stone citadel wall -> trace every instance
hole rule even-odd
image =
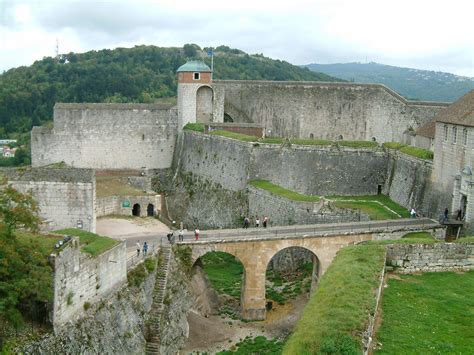
[[[383,85],[371,84],[305,82],[238,81],[237,81],[214,81],[214,120],[218,122],[223,120],[225,111],[236,122],[259,123],[265,127],[268,135],[275,136],[307,138],[312,134],[314,138],[335,140],[341,136],[347,140],[370,140],[374,138],[379,142],[391,141],[408,142],[407,132],[414,129],[427,122],[441,109],[448,105],[444,103],[408,101]]]
[[[250,179],[265,179],[285,188],[305,194],[326,196],[337,195],[376,195],[380,186],[382,192],[409,210],[412,206],[422,215],[436,218],[448,204],[450,195],[437,190],[430,180],[432,169],[432,162],[415,158],[402,153],[381,148],[362,148],[275,145],[244,142],[223,137],[207,135],[184,130],[182,144],[175,158],[179,163],[179,171],[181,175],[192,174],[192,181],[184,189],[192,192],[184,199],[182,193],[178,199],[171,197],[168,201],[174,219],[186,221],[201,222],[208,227],[227,227],[240,225],[239,216],[261,214],[274,215],[279,223],[290,218],[295,222],[304,223],[319,223],[312,215],[305,219],[295,210],[314,211],[312,206],[296,207],[291,203],[275,203],[274,198],[255,193],[255,189],[249,188],[247,184]]]
[[[42,166],[63,161],[70,166],[80,168],[105,169],[115,169],[166,168],[170,167],[174,150],[177,131],[177,110],[169,105],[125,104],[56,104],[54,110],[54,127],[50,129],[42,127],[34,127],[32,131],[31,143],[32,163],[34,167]]]
[[[38,203],[40,209],[39,215],[44,222],[43,229],[48,230],[54,230],[73,227],[78,227],[80,223],[85,231],[96,232],[96,221],[94,205],[96,196],[95,177],[94,171],[89,169],[65,169],[43,168],[34,168],[25,170],[15,169],[2,169],[0,173],[5,175],[12,186],[23,193],[31,192],[33,197]]]

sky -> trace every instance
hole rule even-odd
[[[187,43],[195,43],[202,47],[214,47],[222,45],[240,49],[250,54],[259,53],[275,59],[285,60],[293,64],[362,62],[376,62],[384,64],[445,72],[474,77],[474,1],[470,0],[395,0],[288,0],[284,1],[230,0],[116,0],[110,1],[38,0],[0,0],[0,72],[23,65],[28,65],[47,56],[55,56],[57,41],[60,54],[72,52],[78,53],[106,48],[131,47],[138,45],[153,45],[163,47],[180,47]]]

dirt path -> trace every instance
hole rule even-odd
[[[204,352],[213,354],[230,348],[248,336],[253,337],[262,335],[270,339],[277,338],[284,338],[293,330],[302,313],[302,311],[308,299],[308,294],[298,296],[298,297],[289,303],[282,306],[276,304],[272,310],[267,312],[267,318],[265,321],[249,322],[244,322],[227,318],[223,318],[217,315],[206,317],[192,311],[188,313],[188,320],[190,332],[185,346],[180,352],[181,355],[197,352]]]

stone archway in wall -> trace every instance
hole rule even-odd
[[[155,215],[154,210],[154,205],[150,203],[149,203],[147,207],[147,216],[152,217]]]
[[[141,214],[141,207],[139,203],[135,203],[132,208],[132,215],[135,216],[140,216]]]
[[[290,303],[295,299],[313,290],[318,281],[320,274],[320,263],[318,258],[314,252],[304,247],[298,246],[288,246],[274,253],[267,264],[266,273],[266,297],[267,311],[279,305]]]
[[[213,105],[213,91],[211,87],[207,86],[202,86],[197,89],[196,96],[196,121],[203,123],[210,122],[212,121]]]
[[[242,305],[242,298],[245,282],[245,268],[241,260],[232,254],[226,252],[209,250],[205,252],[196,259],[191,270],[191,279],[189,288],[194,296],[194,304],[192,307],[196,312],[205,317],[212,314],[224,314],[231,316],[240,317]]]

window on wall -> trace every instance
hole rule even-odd
[[[457,141],[457,127],[453,127],[452,129],[453,143],[456,143]]]
[[[446,125],[444,125],[443,130],[443,140],[446,141],[448,140],[448,126]]]
[[[193,76],[194,80],[200,80],[200,73],[196,72],[192,74],[194,75]]]
[[[462,138],[462,144],[466,146],[467,144],[468,132],[467,128],[465,128],[463,129]]]

